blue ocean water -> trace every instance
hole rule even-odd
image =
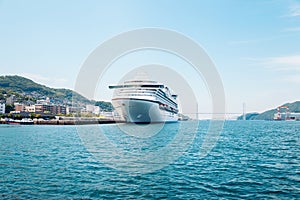
[[[124,134],[117,125],[101,125],[100,129],[106,137],[100,137],[99,141],[95,142],[95,135],[90,134],[95,126],[86,125],[78,127],[74,126],[22,126],[0,125],[0,199],[155,199],[159,198],[172,199],[252,199],[256,198],[273,199],[300,199],[300,122],[286,121],[226,121],[222,132],[215,146],[209,154],[202,159],[199,155],[210,121],[201,121],[194,137],[185,137],[193,141],[182,141],[187,147],[183,145],[171,145],[168,152],[164,155],[164,146],[171,144],[176,138],[179,126],[186,122],[167,124],[155,135],[147,137]],[[139,171],[139,167],[146,167],[149,160],[149,167],[161,166],[161,168],[149,172]],[[111,154],[112,150],[118,148],[124,150],[122,155]],[[178,157],[168,160],[168,155],[178,155]],[[168,164],[160,165],[159,161],[163,162],[167,160]],[[94,154],[96,150],[101,148],[100,154]],[[87,138],[82,138],[86,128]],[[154,159],[157,164],[154,166],[150,165]],[[134,158],[127,162],[125,158]],[[140,155],[141,159],[133,160]],[[186,128],[186,136],[190,130]],[[129,154],[135,157],[125,157]],[[149,153],[153,157],[146,157]],[[157,156],[163,158],[155,160]],[[112,142],[108,146],[108,141]],[[136,165],[132,164],[136,161]]]

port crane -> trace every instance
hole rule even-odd
[[[277,120],[282,120],[281,117],[281,109],[285,109],[285,120],[288,120],[290,118],[288,117],[289,111],[289,107],[287,106],[278,106],[277,109]]]

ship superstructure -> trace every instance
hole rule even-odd
[[[178,121],[178,112],[177,95],[172,93],[172,92],[168,87],[163,84],[159,83],[155,81],[145,80],[133,80],[131,81],[125,81],[124,84],[119,85],[109,86],[110,89],[115,89],[115,93],[112,102],[113,106],[117,112],[126,122],[143,123],[170,122],[174,122]]]

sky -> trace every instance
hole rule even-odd
[[[65,0],[67,1],[0,0],[0,23],[1,27],[0,48],[0,75],[20,75],[31,79],[37,82],[51,87],[73,89],[79,72],[83,64],[94,49],[109,39],[121,33],[136,29],[148,27],[162,28],[178,32],[190,38],[199,44],[213,61],[221,77],[226,97],[226,112],[241,113],[244,102],[248,112],[261,112],[278,106],[284,103],[300,100],[300,0],[261,0],[245,1],[241,0],[181,1],[162,0],[144,1],[140,0],[116,1],[93,1]],[[177,66],[175,69],[194,85],[195,92],[200,103],[199,110],[207,113],[211,104],[205,84],[194,82],[193,73],[183,68],[184,63],[172,56],[157,52],[146,51],[133,55],[129,55],[117,61],[99,83],[95,100],[110,100],[112,93],[106,89],[108,84],[114,84],[136,66],[153,62]],[[121,71],[117,68],[121,66],[125,66]]]

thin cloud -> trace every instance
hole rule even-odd
[[[289,27],[291,28],[287,28],[283,31],[288,32],[295,32],[300,31],[300,27]]]
[[[266,42],[280,39],[281,38],[288,37],[288,35],[278,35],[280,36],[276,36],[265,38],[259,38],[255,39],[243,40],[229,41],[228,44],[231,45],[241,45],[254,44]]]
[[[296,74],[292,75],[289,75],[284,78],[283,81],[288,82],[292,84],[298,84],[296,85],[300,84],[300,74]]]
[[[258,40],[252,39],[254,40],[243,40],[231,41],[227,43],[230,45],[241,45],[255,43],[260,41]]]
[[[53,77],[53,78],[43,76],[39,74],[29,73],[20,73],[19,75],[27,78],[33,80],[33,81],[38,83],[41,84],[51,87],[60,88],[68,82],[68,80],[64,78]]]
[[[285,8],[287,9],[285,13],[286,14],[284,14],[279,17],[284,18],[290,17],[288,18],[295,17],[299,17],[300,15],[300,2],[293,1],[289,3],[289,5]]]
[[[300,71],[300,54],[295,55],[281,56],[275,57],[271,57],[267,58],[262,61],[262,64],[265,64],[271,68],[279,70]]]
[[[298,2],[294,2],[289,8],[289,12],[288,16],[292,17],[296,17],[300,16],[300,3]]]
[[[247,60],[252,64],[250,65],[262,66],[272,70],[281,71],[300,71],[300,54],[296,54],[292,55],[289,55],[272,57],[260,58],[243,58]]]
[[[300,83],[300,54],[295,54],[293,55],[289,55],[273,57],[261,58],[263,59],[248,58],[247,60],[253,64],[256,65],[264,67],[269,70],[272,71],[276,72],[281,73],[281,77],[278,81],[283,82],[289,83],[295,85],[299,85]]]
[[[39,74],[29,73],[23,73],[19,74],[19,75],[30,79],[36,82],[40,82],[42,83],[50,80],[50,78],[46,77],[43,76]]]

